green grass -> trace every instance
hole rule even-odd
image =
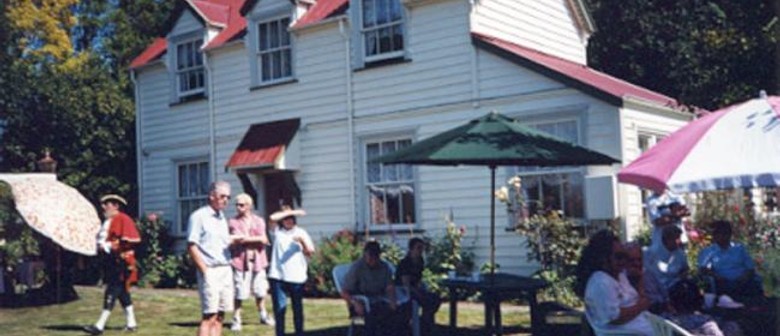
[[[85,335],[81,330],[82,326],[94,323],[100,313],[103,289],[98,287],[76,287],[81,299],[64,304],[19,308],[0,308],[0,334],[10,336],[56,335]],[[199,306],[197,294],[194,290],[168,290],[138,289],[134,288],[132,292],[139,328],[134,336],[186,335],[191,336],[195,334],[199,320]],[[348,324],[346,307],[343,301],[335,299],[304,299],[305,328],[307,335],[345,335]],[[484,322],[483,308],[481,304],[460,302],[458,306],[458,335],[482,335],[485,331],[480,329]],[[527,308],[508,304],[502,305],[505,334],[512,335],[521,335],[529,329],[529,317]],[[245,306],[243,335],[273,335],[273,328],[247,318],[255,315],[253,305],[246,301]],[[122,329],[126,319],[118,303],[109,321],[104,335],[123,335]],[[437,315],[436,335],[449,335],[448,323],[449,306],[445,301]],[[288,333],[292,331],[291,312],[288,307],[287,328]],[[233,335],[226,326],[223,335]],[[270,311],[270,299],[267,304]],[[226,319],[230,321],[230,313]]]

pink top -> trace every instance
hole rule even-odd
[[[238,244],[231,247],[231,251],[232,257],[231,264],[234,269],[240,271],[259,271],[267,267],[268,261],[265,250],[265,245],[260,243],[255,244],[245,245]],[[253,214],[247,219],[231,218],[229,221],[229,231],[231,235],[245,235],[249,237],[260,236],[266,236],[266,226],[265,222],[262,218]]]

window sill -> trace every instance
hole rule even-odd
[[[374,68],[393,65],[399,64],[403,64],[412,62],[412,60],[403,56],[395,57],[384,59],[368,62],[366,62],[362,68],[355,69],[354,71],[357,72],[368,70]]]
[[[169,104],[169,107],[172,107],[189,103],[198,101],[207,100],[207,96],[204,93],[200,92],[202,93],[197,93],[179,97],[178,100]]]
[[[401,226],[393,228],[387,228],[383,227],[379,228],[369,228],[369,232],[373,234],[389,234],[394,233],[397,235],[411,232],[415,234],[419,234],[427,231],[419,227],[410,228],[407,226],[399,227]]]
[[[267,88],[272,87],[289,84],[298,82],[297,78],[294,78],[290,77],[292,78],[283,79],[275,81],[254,85],[249,88],[249,91],[253,91]]]

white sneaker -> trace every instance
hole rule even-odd
[[[260,318],[260,323],[263,324],[271,326],[273,326],[275,325],[275,321],[270,317],[266,314],[262,314]]]
[[[239,319],[234,318],[232,321],[231,327],[230,330],[233,331],[241,331],[242,327],[241,324],[241,320]]]

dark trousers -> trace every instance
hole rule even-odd
[[[107,258],[105,278],[106,288],[104,295],[104,309],[111,311],[115,305],[116,300],[118,299],[123,308],[132,305],[132,300],[128,289],[123,280],[127,275],[126,272],[127,266],[122,262],[112,258]]]
[[[303,336],[303,324],[304,320],[302,303],[304,284],[296,284],[273,279],[269,279],[273,305],[274,317],[276,321],[275,328],[276,336],[284,336],[285,314],[287,303],[287,294],[291,297],[294,327],[296,336]]]
[[[412,299],[418,303],[422,311],[420,322],[421,332],[422,335],[427,335],[431,333],[435,322],[435,315],[441,304],[441,299],[437,294],[425,291],[426,290],[420,290],[418,291],[412,291]],[[410,314],[415,312],[411,312],[411,303],[410,301],[408,310]],[[411,315],[409,315],[410,319]]]

